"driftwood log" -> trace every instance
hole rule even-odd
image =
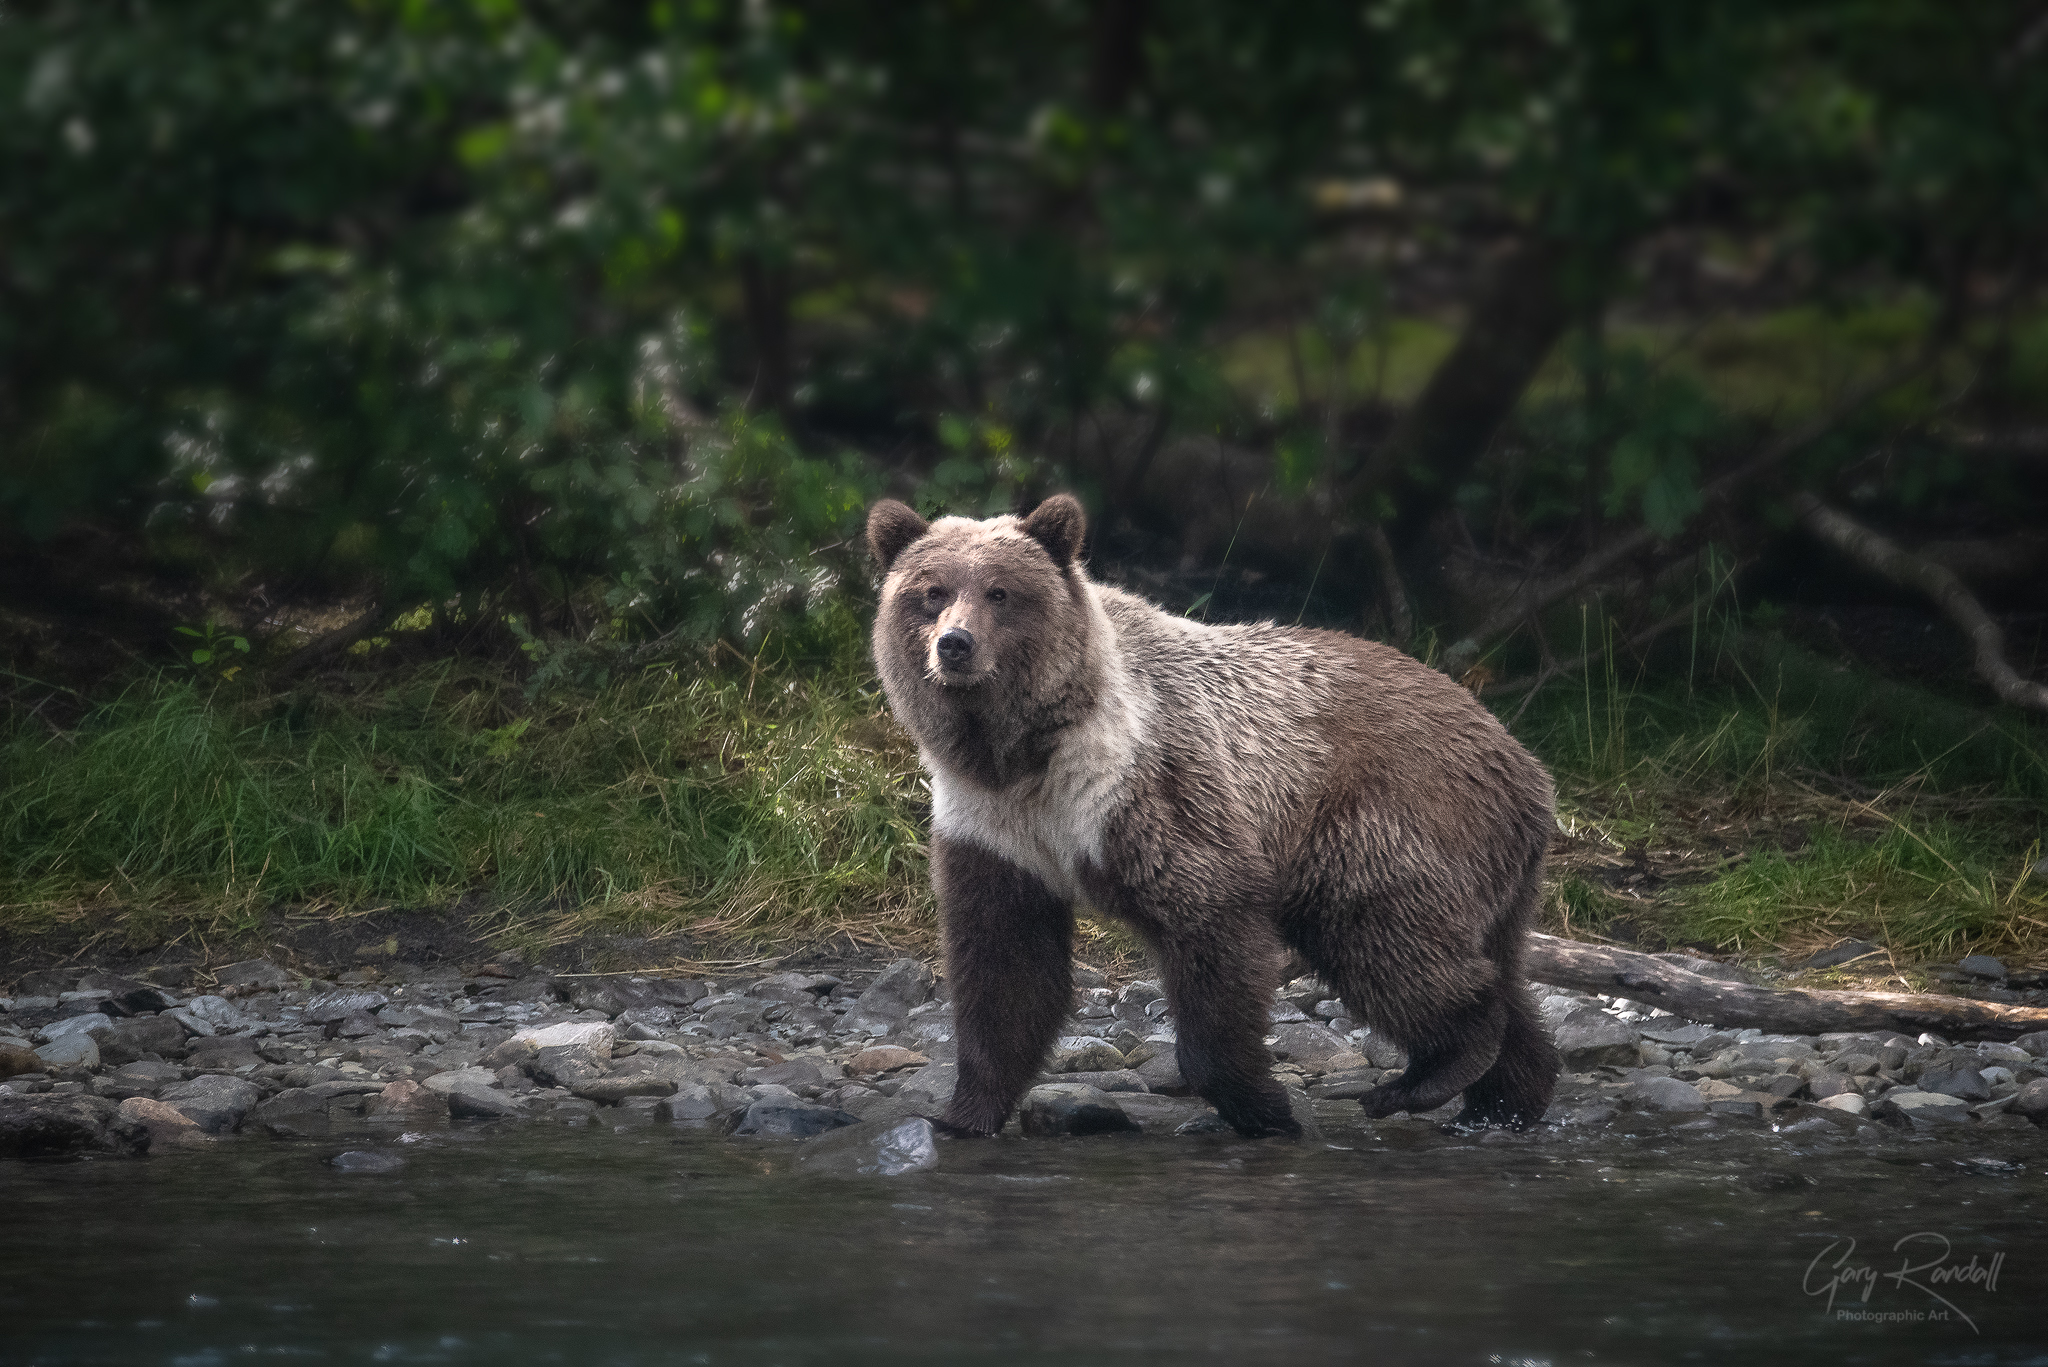
[[[2009,1040],[2048,1029],[2048,1010],[1926,994],[1763,988],[1706,977],[1647,954],[1533,934],[1529,938],[1526,971],[1537,982],[1627,998],[1666,1010],[1686,1019],[1735,1028],[1755,1028],[1774,1033],[1803,1034],[1870,1031],[1931,1032],[1951,1040]]]

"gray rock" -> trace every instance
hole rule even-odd
[[[583,1044],[541,1048],[522,1064],[525,1071],[541,1086],[559,1087],[578,1094],[580,1088],[597,1084],[607,1078],[610,1060],[608,1050],[603,1055]]]
[[[359,1174],[378,1174],[395,1172],[406,1166],[406,1160],[398,1155],[375,1151],[349,1150],[337,1154],[327,1162],[339,1172]]]
[[[1381,1031],[1369,1030],[1354,1048],[1373,1067],[1381,1069],[1406,1068],[1408,1060],[1405,1050]]]
[[[1556,1027],[1555,1042],[1568,1070],[1583,1071],[1602,1066],[1635,1066],[1640,1060],[1638,1032],[1626,1024],[1600,1011],[1587,1009],[1578,1011]]]
[[[656,1108],[657,1117],[672,1123],[703,1124],[737,1109],[738,1097],[728,1085],[720,1083],[688,1082],[679,1086],[675,1093],[658,1101]]]
[[[1091,1039],[1076,1046],[1056,1049],[1046,1067],[1046,1072],[1054,1074],[1113,1071],[1122,1069],[1125,1065],[1124,1055],[1112,1045],[1102,1039]]]
[[[305,1004],[300,1017],[305,1023],[320,1025],[342,1022],[355,1015],[371,1015],[389,1003],[389,998],[383,993],[363,988],[342,988],[316,994]],[[194,999],[193,1006],[206,999]]]
[[[248,1113],[243,1124],[259,1126],[274,1134],[288,1135],[303,1134],[307,1128],[324,1126],[329,1118],[329,1098],[314,1095],[308,1088],[291,1088],[258,1103]]]
[[[34,1052],[44,1069],[74,1067],[97,1069],[101,1063],[99,1049],[92,1035],[82,1031],[61,1035],[50,1042],[39,1046]]]
[[[2038,1078],[2025,1084],[2011,1101],[2009,1109],[2012,1113],[2024,1116],[2038,1124],[2048,1125],[2048,1080]]]
[[[905,958],[893,962],[860,996],[846,1015],[844,1024],[847,1031],[872,1035],[886,1035],[902,1027],[913,1009],[930,999],[934,982],[931,970],[918,960]]]
[[[228,965],[215,973],[216,985],[220,987],[242,987],[261,990],[281,990],[294,986],[297,981],[291,974],[268,960],[255,959]]]
[[[1304,1022],[1279,1024],[1273,1028],[1271,1049],[1276,1059],[1309,1064],[1319,1064],[1338,1054],[1350,1052],[1346,1040],[1325,1024]]]
[[[2004,981],[2008,975],[2007,968],[2000,960],[1980,953],[1964,957],[1957,966],[1963,973],[1971,977],[1985,980]]]
[[[1831,1097],[1849,1095],[1860,1095],[1860,1091],[1847,1075],[1839,1072],[1826,1072],[1812,1079],[1809,1085],[1810,1094],[1819,1102]]]
[[[1152,1093],[1170,1096],[1192,1096],[1192,1089],[1186,1082],[1179,1069],[1176,1050],[1169,1045],[1134,1069]]]
[[[558,1081],[555,1085],[566,1085],[572,1094],[606,1105],[616,1105],[631,1097],[664,1097],[674,1093],[679,1087],[678,1069],[664,1066],[666,1060],[635,1055],[612,1063],[595,1077],[569,1084]]]
[[[789,972],[782,972],[759,979],[746,989],[746,995],[762,1000],[777,1001],[795,1005],[814,1005],[821,994],[829,991],[836,980],[821,981],[817,975]]]
[[[1706,1112],[1708,1103],[1695,1088],[1675,1078],[1650,1076],[1634,1078],[1623,1091],[1623,1097],[1638,1110],[1657,1112]]]
[[[1852,1092],[1834,1094],[1823,1097],[1816,1103],[1822,1107],[1837,1110],[1852,1117],[1864,1114],[1868,1109],[1868,1101],[1859,1094]]]
[[[232,1071],[259,1062],[255,1041],[246,1037],[216,1037],[199,1037],[189,1043],[185,1063],[195,1069],[218,1071]]]
[[[1651,1018],[1637,1024],[1638,1033],[1645,1039],[1670,1048],[1691,1048],[1715,1033],[1714,1026],[1686,1021],[1675,1018]]]
[[[1129,1069],[1048,1075],[1043,1081],[1092,1086],[1108,1094],[1146,1093],[1151,1090],[1140,1073]]]
[[[127,1017],[115,1023],[115,1028],[98,1040],[102,1062],[107,1065],[118,1066],[138,1061],[146,1054],[154,1054],[162,1058],[183,1057],[186,1052],[187,1033],[176,1020],[160,1015]]]
[[[708,989],[702,981],[691,979],[671,979],[639,975],[620,974],[568,980],[569,1000],[580,1009],[601,1011],[614,1017],[628,1011],[662,1008],[684,1011],[708,995]]]
[[[765,1096],[750,1105],[733,1131],[734,1135],[767,1139],[807,1139],[830,1130],[859,1123],[859,1118],[839,1108],[813,1104],[792,1096]]]
[[[1923,1071],[1917,1083],[1920,1092],[1937,1093],[1969,1102],[1980,1102],[1991,1100],[1990,1086],[1979,1069],[1964,1064],[1959,1066],[1931,1067]]]
[[[2048,1057],[2048,1030],[2031,1033],[2017,1038],[2011,1043],[2037,1058]]]
[[[950,1101],[958,1082],[958,1067],[953,1064],[931,1064],[906,1079],[898,1090],[897,1095],[912,1100],[925,1100],[940,1104]]]
[[[1309,1087],[1307,1091],[1312,1098],[1326,1100],[1358,1100],[1378,1086],[1386,1070],[1375,1068],[1326,1074],[1321,1081]]]
[[[117,1027],[116,1019],[95,1011],[56,1020],[42,1027],[37,1033],[44,1042],[52,1042],[76,1034],[85,1034],[96,1038],[114,1033]]]
[[[453,1119],[493,1119],[516,1118],[527,1114],[526,1105],[522,1099],[487,1085],[466,1070],[445,1088],[431,1088],[446,1095],[449,1114]],[[428,1079],[430,1086],[437,1079]]]
[[[938,1167],[939,1157],[936,1134],[930,1120],[919,1115],[888,1121],[867,1121],[833,1130],[808,1140],[799,1158],[799,1170],[836,1175],[894,1177]]]
[[[186,1032],[189,1037],[210,1037],[218,1033],[211,1022],[183,1007],[179,1007],[163,1013],[164,1016],[177,1022]]]
[[[1899,1126],[1962,1122],[1968,1119],[1968,1105],[1961,1099],[1944,1094],[1901,1088],[1886,1094],[1871,1113],[1878,1120]]]
[[[1117,1093],[1114,1102],[1144,1133],[1173,1134],[1190,1121],[1215,1114],[1201,1101],[1192,1099],[1158,1096],[1147,1093]]]
[[[208,1074],[164,1088],[157,1099],[184,1115],[208,1134],[228,1134],[239,1129],[244,1119],[262,1098],[262,1090],[246,1080],[221,1074]]]
[[[0,1093],[0,1157],[29,1158],[84,1152],[131,1154],[144,1152],[150,1143],[150,1131],[139,1120],[121,1116],[117,1102],[87,1095],[34,1096]]]
[[[1068,1135],[1086,1135],[1137,1131],[1139,1127],[1108,1094],[1092,1087],[1066,1083],[1036,1086],[1027,1093],[1022,1106],[1021,1121],[1025,1135],[1041,1138]]]
[[[192,998],[180,1010],[184,1015],[204,1022],[211,1027],[211,1033],[239,1029],[251,1023],[251,1018],[226,999],[216,995],[203,995]]]

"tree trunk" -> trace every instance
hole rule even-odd
[[[1360,486],[1360,517],[1371,520],[1370,505],[1381,492],[1390,494],[1399,513],[1394,527],[1396,543],[1409,542],[1449,502],[1459,484],[1483,456],[1493,436],[1574,316],[1561,279],[1568,252],[1562,244],[1538,237],[1514,247],[1492,270],[1459,340],[1386,442],[1369,456]]]
[[[749,407],[753,412],[772,411],[786,414],[789,406],[793,368],[790,345],[788,269],[764,263],[758,255],[749,254],[741,258],[740,269],[746,324],[754,355],[755,366]]]
[[[1702,976],[1647,954],[1575,942],[1543,934],[1529,936],[1526,973],[1538,982],[1630,998],[1694,1021],[1787,1034],[1880,1031],[1914,1034],[1933,1031],[1950,1040],[2008,1040],[2048,1029],[2048,1009],[2020,1007],[1931,994],[1853,992],[1760,988]]]

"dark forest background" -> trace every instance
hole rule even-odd
[[[1557,891],[1556,915],[1627,935],[1633,917],[1699,943],[1780,945],[1851,930],[1932,949],[2031,941],[2048,770],[2048,521],[2048,5],[1920,0],[1461,0],[1289,5],[1093,0],[721,3],[716,0],[3,0],[0,21],[0,613],[9,906],[41,925],[116,905],[146,941],[173,906],[236,904],[445,900],[469,888],[745,931],[792,913],[918,915],[916,782],[861,662],[862,511],[879,494],[978,516],[1071,488],[1089,505],[1096,570],[1195,615],[1307,621],[1387,638],[1473,686],[1558,768],[1590,854]],[[1895,932],[1857,875],[1882,847],[1875,880],[1939,904],[1921,930]],[[1825,889],[1785,891],[1829,838]],[[1713,911],[1730,860],[1761,885]]]

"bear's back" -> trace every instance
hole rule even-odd
[[[1548,775],[1472,693],[1398,649],[1336,632],[1265,624],[1212,626],[1176,617],[1119,590],[1101,590],[1131,684],[1149,692],[1153,722],[1151,747],[1205,802],[1234,805],[1264,828],[1374,825],[1388,839],[1424,841],[1435,848],[1497,846],[1505,835],[1520,849],[1546,842],[1553,799]]]

